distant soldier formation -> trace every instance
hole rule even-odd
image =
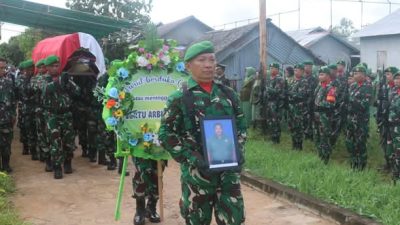
[[[377,108],[376,119],[380,136],[380,141],[385,157],[386,162],[385,169],[393,171],[393,179],[398,180],[400,176],[400,107],[400,71],[394,67],[387,67],[376,81],[365,63],[358,64],[347,73],[346,68],[346,63],[341,60],[336,63],[320,67],[317,74],[313,74],[313,63],[309,61],[286,67],[284,75],[280,71],[281,65],[274,63],[269,64],[266,72],[253,73],[252,78],[247,77],[241,92],[242,101],[249,101],[251,105],[246,107],[252,110],[243,110],[255,128],[259,128],[269,136],[272,142],[276,144],[280,143],[281,125],[286,121],[292,140],[292,149],[297,150],[303,150],[303,139],[313,140],[321,160],[327,164],[340,134],[344,134],[345,144],[349,155],[351,168],[355,170],[365,170],[367,162],[367,140],[369,136],[369,129],[370,109],[374,104]]]
[[[96,86],[107,86],[108,74],[103,75],[99,78],[87,76],[72,76],[65,72],[60,72],[60,58],[53,55],[40,60],[35,63],[31,60],[22,61],[18,67],[20,73],[16,76],[8,71],[8,64],[6,59],[0,57],[0,112],[2,116],[0,120],[0,155],[1,159],[0,170],[8,173],[13,172],[10,165],[11,145],[13,137],[13,129],[15,122],[20,130],[20,141],[23,147],[21,153],[30,156],[32,160],[39,160],[45,164],[44,171],[49,172],[54,172],[54,179],[62,179],[64,174],[70,174],[74,171],[72,167],[73,152],[77,147],[74,140],[78,137],[82,150],[82,157],[87,157],[89,162],[106,165],[108,170],[116,170],[117,162],[114,155],[115,149],[115,138],[113,133],[106,131],[104,122],[101,116],[103,105],[94,96],[93,91]],[[119,174],[122,169],[119,165]]]

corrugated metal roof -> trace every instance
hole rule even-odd
[[[213,31],[207,33],[196,41],[208,40],[214,43],[214,49],[216,54],[228,48],[229,47],[236,48],[235,43],[237,41],[255,29],[258,29],[259,23],[255,21],[255,23],[229,30],[225,30]],[[286,62],[287,58],[291,58],[290,54],[293,48],[297,46],[301,49],[303,49],[305,53],[310,55],[310,57],[313,57],[315,62],[318,63],[322,62],[319,58],[314,55],[311,51],[305,48],[299,44],[284,32],[277,27],[268,19],[267,24],[277,32],[288,38],[285,39],[281,37],[274,39],[272,36],[272,40],[268,42],[268,49],[269,53],[280,59],[282,62]],[[268,34],[270,37],[271,33]]]
[[[304,29],[302,30],[290,31],[286,33],[295,40],[301,45],[308,48],[321,39],[326,36],[330,34],[329,32],[319,27],[315,27],[317,28]]]
[[[335,35],[328,31],[320,27],[317,27],[313,28],[307,29],[292,31],[288,31],[287,34],[295,40],[301,45],[304,47],[309,48],[320,40],[327,36],[330,36],[339,42],[343,44],[354,51],[358,52],[359,50],[358,48],[342,38]]]
[[[189,16],[182,19],[169,23],[162,25],[158,27],[157,28],[158,35],[161,36],[161,37],[170,32],[176,28],[189,21],[194,21],[202,25],[207,29],[210,31],[213,30],[213,29],[199,20],[193,16]]]
[[[354,35],[356,37],[363,37],[376,36],[389,35],[400,34],[400,9],[399,9],[394,12],[374,23],[366,27],[359,32]]]

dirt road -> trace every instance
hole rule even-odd
[[[114,221],[114,212],[119,179],[116,171],[107,171],[106,167],[88,162],[87,158],[82,158],[80,150],[75,152],[75,157],[73,161],[74,173],[69,175],[65,175],[63,180],[53,180],[53,173],[44,173],[44,164],[37,161],[32,161],[29,156],[23,156],[20,144],[16,136],[13,143],[12,166],[14,170],[13,175],[16,181],[17,191],[12,200],[23,219],[37,225],[94,225],[133,224],[132,219],[136,208],[132,197],[131,176],[127,177],[123,199],[121,221]],[[243,192],[245,201],[246,217],[246,224],[251,225],[333,225],[334,223],[303,210],[287,202],[276,199],[243,185]],[[178,203],[180,192],[179,170],[177,164],[171,162],[164,175],[164,204],[165,220],[159,225],[180,225],[184,223],[179,214]],[[133,167],[130,163],[129,168],[132,174]]]

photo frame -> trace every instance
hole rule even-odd
[[[203,151],[205,159],[208,165],[208,169],[211,171],[219,171],[234,170],[239,168],[240,157],[237,138],[237,133],[235,119],[233,116],[209,116],[201,118],[200,123],[202,137]]]

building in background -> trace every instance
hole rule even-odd
[[[360,51],[361,61],[367,63],[370,68],[374,73],[377,69],[381,69],[385,67],[392,66],[400,67],[400,9],[399,9],[378,21],[366,27],[357,33],[356,32],[355,36],[360,38]]]
[[[208,40],[214,43],[216,56],[219,63],[225,64],[226,66],[225,74],[228,79],[235,83],[238,90],[242,87],[245,74],[245,68],[250,66],[258,69],[260,60],[259,55],[259,35],[259,22],[229,30],[210,31],[193,42]],[[267,63],[276,62],[284,66],[287,65],[291,65],[308,60],[314,61],[317,64],[322,64],[324,63],[310,51],[299,44],[279,28],[272,23],[270,19],[267,19],[267,47]]]
[[[315,28],[292,31],[286,33],[295,40],[301,45],[306,48],[312,51],[319,59],[323,61],[327,64],[335,63],[340,60],[344,60],[348,66],[359,62],[359,49],[346,40],[320,27]]]
[[[173,39],[178,41],[178,43],[183,49],[199,37],[204,35],[205,33],[213,30],[213,29],[193,16],[191,16],[166,24],[162,24],[157,27],[157,31],[159,36],[164,39]]]

